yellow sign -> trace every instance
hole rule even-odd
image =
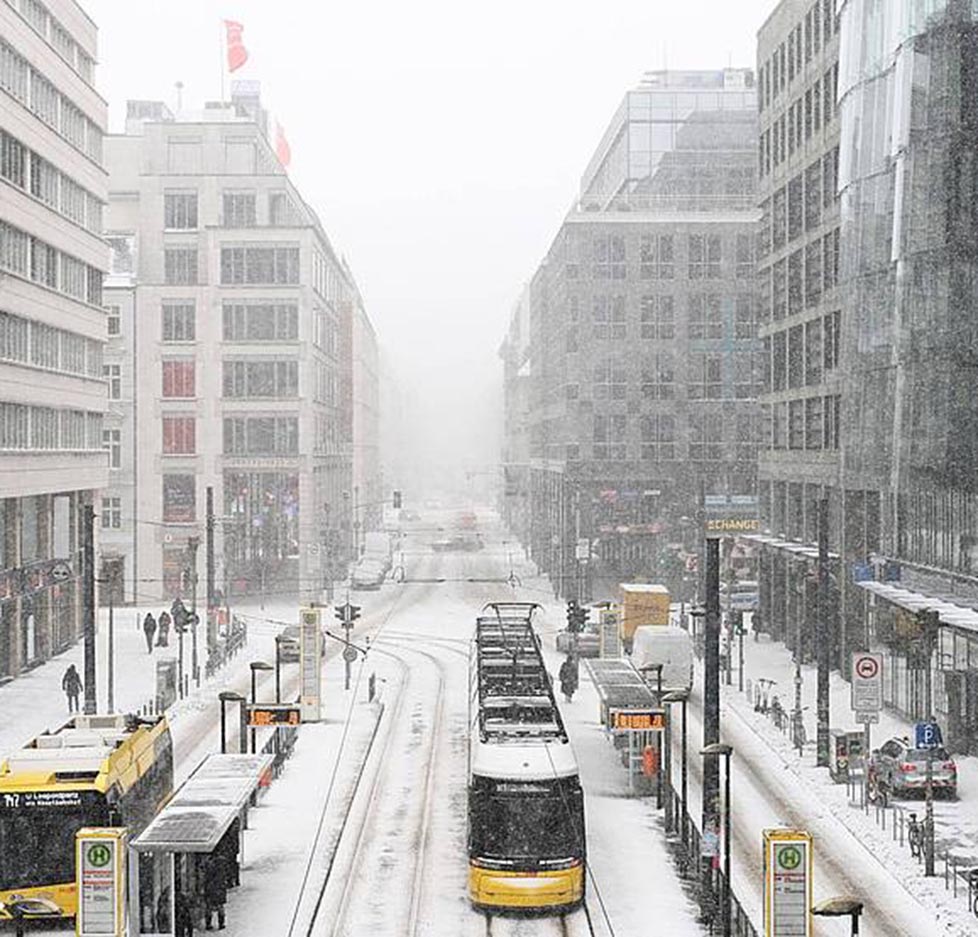
[[[258,705],[248,706],[249,727],[296,726],[301,724],[300,710],[299,706],[265,705]]]
[[[711,533],[721,533],[725,534],[759,532],[761,528],[760,520],[756,518],[737,518],[731,517],[710,519],[706,521],[706,532]]]
[[[617,731],[659,731],[664,729],[665,725],[664,711],[659,710],[610,710],[610,729]]]
[[[812,878],[813,860],[812,837],[807,831],[783,829],[763,830],[764,889],[763,904],[765,937],[812,937]]]

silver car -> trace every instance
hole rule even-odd
[[[875,778],[877,784],[883,785],[895,795],[907,794],[911,792],[924,792],[926,786],[928,750],[915,748],[908,738],[892,738],[872,754],[870,762],[870,775]],[[957,770],[955,761],[943,747],[930,749],[932,760],[932,783],[934,791],[943,793],[950,799],[957,799]]]

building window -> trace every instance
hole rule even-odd
[[[241,284],[297,284],[299,280],[299,247],[265,247],[241,246],[241,247],[221,247],[221,283],[226,285]]]
[[[256,197],[254,192],[223,192],[223,227],[236,228],[253,227],[257,224],[256,211]]]
[[[823,280],[824,290],[828,291],[836,286],[838,279],[840,244],[840,230],[836,228],[825,236],[822,242],[823,250]]]
[[[822,258],[822,244],[817,240],[805,246],[805,306],[810,307],[816,305],[821,299],[823,283]]]
[[[298,395],[298,362],[293,361],[256,360],[254,361],[225,361],[223,373],[223,389],[225,397],[236,398],[290,398]]]
[[[625,241],[623,236],[619,235],[596,236],[592,240],[592,249],[593,271],[594,277],[600,279],[624,279],[626,275],[626,266]]]
[[[113,337],[121,335],[121,327],[120,306],[116,305],[111,305],[106,307],[107,317],[107,336]]]
[[[603,296],[594,296],[592,309],[593,333],[595,339],[623,339],[626,335],[626,309],[624,296]]]
[[[225,341],[294,341],[298,339],[298,308],[295,302],[274,303],[264,302],[247,303],[239,302],[225,302],[223,306],[223,336]]]
[[[821,397],[815,397],[805,399],[805,448],[809,450],[820,450],[823,446],[823,420],[822,405],[823,401]]]
[[[648,295],[641,298],[640,317],[641,337],[645,339],[660,340],[670,340],[675,338],[674,296],[670,295]]]
[[[162,308],[162,341],[166,343],[191,342],[195,341],[195,306],[193,302],[180,302],[178,303],[163,303]]]
[[[163,443],[163,453],[169,455],[182,454],[195,455],[195,418],[186,416],[163,416],[162,421]]]
[[[672,354],[657,354],[650,357],[647,364],[643,365],[642,374],[642,394],[645,399],[654,400],[660,400],[675,399],[675,374]]]
[[[121,430],[117,429],[103,429],[102,434],[102,446],[109,454],[109,466],[112,470],[121,468]]]
[[[105,364],[102,368],[103,377],[107,384],[109,400],[117,400],[121,399],[121,366],[117,364]]]
[[[787,197],[785,188],[783,186],[774,193],[772,201],[772,247],[776,251],[784,247],[786,243],[786,203]]]
[[[673,279],[675,274],[673,235],[642,235],[640,243],[640,276],[644,279]]]
[[[687,381],[687,395],[689,399],[718,399],[722,397],[722,356],[718,354],[708,354],[694,353],[689,356],[689,367]]]
[[[823,203],[822,188],[822,162],[818,160],[808,167],[805,173],[805,230],[810,231],[820,223],[821,217],[821,208]]]
[[[622,460],[626,459],[627,445],[626,441],[627,423],[627,417],[619,414],[613,415],[596,414],[593,418],[593,458],[600,461],[607,460]]]
[[[164,196],[164,227],[169,230],[196,230],[198,226],[198,197],[196,192],[166,192]]]
[[[298,419],[294,417],[228,417],[224,419],[223,430],[224,455],[275,456],[297,455],[299,451],[298,434]]]
[[[162,397],[167,398],[193,398],[195,394],[195,362],[191,360],[171,360],[162,362]]]
[[[735,244],[735,278],[740,279],[750,279],[754,274],[754,236],[750,234],[737,234]]]
[[[274,192],[269,194],[268,204],[269,212],[269,225],[280,227],[298,226],[302,224],[302,215],[288,194],[284,192]]]
[[[735,298],[734,323],[734,339],[752,339],[756,337],[756,326],[754,310],[754,297],[750,294],[737,294]]]
[[[740,352],[731,356],[733,375],[733,394],[736,399],[750,399],[757,395],[757,383],[755,375],[755,365],[754,354],[750,352]]]
[[[101,499],[101,529],[121,529],[121,498],[115,497],[107,497]]]
[[[4,131],[0,130],[0,176],[24,190],[26,183],[26,175],[27,149],[17,140]]]
[[[656,462],[674,460],[676,456],[675,420],[671,415],[663,414],[650,414],[641,417],[641,456],[643,460]]]
[[[624,364],[620,360],[606,359],[596,365],[593,372],[594,400],[605,400],[612,399],[621,400],[625,399],[627,391],[627,372]]]
[[[801,311],[803,307],[803,255],[801,250],[797,250],[788,257],[787,313],[789,316]]]
[[[822,185],[823,207],[829,208],[837,198],[839,150],[839,149],[835,147],[822,158]]]
[[[753,463],[757,454],[757,428],[755,418],[750,414],[738,414],[735,421],[734,460],[739,463]]]
[[[720,414],[691,413],[689,417],[689,461],[718,461],[722,460],[723,444],[723,422]]]
[[[823,445],[824,449],[839,450],[840,406],[841,399],[839,395],[823,397]]]
[[[182,247],[180,248],[165,248],[164,253],[164,282],[168,285],[193,285],[198,283],[198,255],[196,247]]]
[[[162,520],[167,523],[190,523],[196,520],[195,487],[195,476],[191,474],[163,474],[162,479]]]
[[[826,372],[832,370],[838,366],[839,362],[841,319],[841,311],[837,310],[823,317],[823,367]]]
[[[803,234],[803,179],[801,173],[790,180],[787,189],[787,219],[788,229],[787,234],[789,242]]]
[[[788,401],[788,448],[792,450],[800,450],[805,448],[804,400],[799,399]]]
[[[721,237],[717,235],[688,235],[688,275],[690,279],[718,279],[721,275]]]
[[[688,297],[687,335],[689,339],[718,339],[723,337],[723,316],[720,296],[716,294],[693,294]]]
[[[815,319],[805,323],[805,384],[810,385],[818,384],[821,380],[823,360],[822,333],[822,319]]]

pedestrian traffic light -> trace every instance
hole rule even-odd
[[[402,498],[400,490],[393,490],[393,509],[400,509],[402,504]]]

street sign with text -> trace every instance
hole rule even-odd
[[[812,933],[812,837],[808,832],[797,830],[769,829],[763,832],[764,888],[763,904],[765,937],[809,937]]]
[[[882,709],[883,699],[883,680],[882,676],[883,662],[881,654],[857,651],[852,654],[851,709],[856,713],[878,712]]]

